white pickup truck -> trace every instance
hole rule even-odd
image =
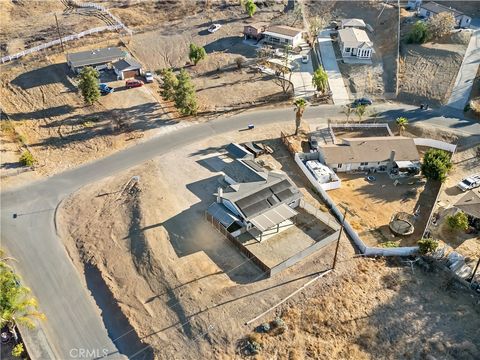
[[[457,184],[457,187],[463,191],[471,190],[480,186],[480,174],[476,174],[465,178]]]

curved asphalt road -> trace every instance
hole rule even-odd
[[[14,265],[39,301],[41,309],[49,318],[34,331],[24,334],[33,356],[43,359],[95,358],[107,355],[106,359],[124,358],[108,335],[99,310],[92,296],[82,284],[80,276],[69,259],[61,240],[56,235],[54,220],[55,209],[61,200],[84,185],[114,174],[186,144],[211,137],[217,134],[244,128],[247,124],[264,125],[284,121],[293,123],[294,115],[291,107],[269,110],[250,111],[234,116],[189,126],[152,139],[107,157],[28,185],[1,193],[1,232],[2,244],[17,261]],[[396,104],[375,106],[382,114],[379,119],[393,119],[404,114],[413,122],[418,121],[436,127],[448,127],[467,136],[480,136],[480,125],[464,119],[438,116],[433,111],[423,112],[409,106]],[[337,106],[308,107],[303,117],[314,124],[324,122],[326,118],[338,115],[342,110]]]

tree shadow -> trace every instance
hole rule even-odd
[[[75,86],[69,81],[66,75],[69,71],[69,69],[66,63],[61,63],[59,64],[53,64],[26,72],[21,74],[11,81],[12,84],[26,90],[36,87],[58,83],[63,84],[69,91],[76,92],[77,90]]]
[[[215,40],[205,45],[204,48],[208,55],[209,54],[215,52],[224,52],[232,54],[236,54],[244,56],[248,58],[252,58],[256,56],[256,48],[243,43],[243,37],[239,36],[227,36]]]
[[[62,116],[73,112],[76,108],[70,105],[61,105],[56,107],[46,108],[30,112],[21,112],[15,113],[10,115],[11,118],[16,121],[27,120],[35,120],[53,117]]]

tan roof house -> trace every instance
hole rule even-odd
[[[341,22],[341,27],[342,29],[349,28],[353,28],[364,29],[367,27],[366,26],[365,22],[361,19],[356,18],[352,18],[350,19],[343,19]]]
[[[349,27],[338,31],[340,48],[342,53],[342,57],[355,57],[359,59],[370,59],[373,53],[375,53],[372,42],[365,31],[361,29]]]
[[[268,27],[264,34],[264,38],[266,42],[273,45],[284,46],[291,45],[293,48],[297,46],[302,42],[302,38],[303,30],[295,28],[288,26],[279,25],[275,26]]]
[[[454,206],[473,218],[480,219],[480,189],[475,189],[467,192]]]
[[[399,169],[418,168],[420,157],[416,146],[412,138],[396,136],[388,136],[384,137],[345,138],[341,144],[331,144],[320,146],[319,149],[320,159],[329,167],[338,172],[346,172],[356,170],[364,170],[387,171],[390,169]]]
[[[419,15],[426,18],[430,18],[443,12],[447,12],[451,13],[454,17],[456,22],[456,25],[460,27],[469,27],[471,24],[471,18],[468,16],[457,10],[435,2],[427,2],[427,3],[420,5],[418,12]]]

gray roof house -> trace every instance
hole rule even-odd
[[[123,59],[127,58],[128,54],[129,53],[117,47],[111,47],[109,48],[97,49],[67,54],[67,64],[73,71],[78,73],[82,68],[87,66],[91,66],[95,68],[105,66],[110,63]]]
[[[295,28],[289,26],[279,25],[268,27],[266,31],[263,32],[265,42],[273,45],[282,46],[290,45],[294,48],[300,44],[303,40],[302,38],[303,30]]]
[[[112,66],[118,78],[123,80],[134,77],[140,75],[141,70],[142,66],[134,58],[129,57],[127,58],[121,59],[113,63]]]
[[[467,192],[454,206],[473,218],[480,219],[480,189],[474,189]]]
[[[375,53],[372,42],[365,31],[361,29],[353,27],[348,27],[338,31],[338,35],[343,59],[344,58],[350,58],[354,57],[360,59],[370,59],[373,53]]]
[[[447,12],[451,13],[454,17],[456,22],[456,26],[461,27],[469,27],[472,19],[468,16],[461,12],[457,10],[435,2],[428,2],[423,4],[423,3],[419,6],[418,13],[421,17],[429,18],[439,14],[443,12]]]
[[[225,188],[219,188],[216,195],[217,201],[208,208],[208,213],[224,226],[227,230],[233,226],[234,230],[248,231],[256,237],[262,238],[262,233],[269,229],[273,229],[297,214],[295,208],[299,205],[302,195],[298,188],[292,183],[284,173],[280,173],[268,171],[252,160],[244,159],[237,159],[224,168],[226,182],[230,185]]]

